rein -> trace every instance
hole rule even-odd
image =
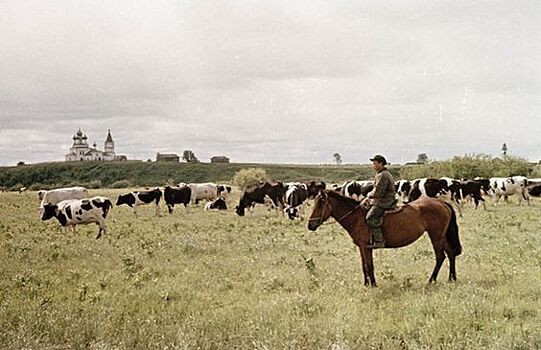
[[[335,222],[339,223],[357,209],[361,206],[360,202],[359,204],[345,214],[341,217],[339,219],[335,219],[335,221],[334,222],[332,221],[324,223],[321,223],[322,219],[322,217],[320,216],[315,218],[309,219],[309,222],[313,222],[314,221],[319,220],[320,224],[318,225],[321,226],[326,225],[333,224]],[[327,205],[328,200],[326,197],[325,200],[325,208]]]

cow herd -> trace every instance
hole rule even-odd
[[[459,180],[446,177],[417,179],[412,181],[400,180],[395,183],[396,196],[404,203],[413,201],[422,196],[443,197],[456,203],[460,214],[464,203],[471,201],[476,208],[480,203],[486,209],[484,196],[492,197],[495,206],[503,196],[506,201],[509,196],[517,195],[519,204],[524,200],[530,205],[530,196],[541,196],[541,179],[528,179],[522,175],[503,178],[496,177],[488,179],[478,178],[468,180]],[[111,200],[103,196],[89,197],[88,192],[84,187],[70,187],[38,192],[40,203],[40,216],[42,220],[57,219],[64,230],[70,225],[75,233],[77,224],[95,223],[99,226],[98,239],[106,232],[105,220],[112,206]],[[161,216],[162,211],[160,206],[163,199],[170,215],[173,213],[175,204],[185,206],[205,201],[204,210],[227,210],[227,200],[232,189],[229,185],[210,183],[180,183],[176,186],[167,186],[163,189],[157,188],[141,191],[134,191],[119,195],[116,202],[116,206],[126,205],[132,208],[135,217],[137,217],[137,207],[143,205],[154,205],[156,215]],[[256,204],[263,204],[269,209],[277,209],[291,219],[302,218],[305,203],[327,187],[323,181],[309,181],[307,182],[262,182],[258,185],[245,189],[241,194],[235,212],[240,216],[244,216],[247,210],[252,211]],[[331,189],[358,201],[366,197],[373,188],[373,181],[347,181],[341,185],[333,184]]]

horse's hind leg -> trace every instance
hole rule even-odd
[[[440,269],[445,259],[444,244],[441,238],[437,238],[438,236],[431,232],[429,232],[429,236],[431,240],[436,258],[436,264],[434,268],[433,272],[429,280],[429,283],[435,283]],[[438,235],[443,238],[444,238],[444,235]]]
[[[453,255],[449,255],[451,256],[448,256],[450,264],[449,276],[449,280],[451,281],[455,281],[457,280],[456,276],[455,263],[455,256]]]

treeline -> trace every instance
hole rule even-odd
[[[418,178],[431,177],[436,178],[445,177],[471,179],[478,177],[490,178],[491,177],[505,177],[517,175],[522,175],[530,177],[541,177],[541,170],[539,166],[524,159],[519,157],[507,156],[500,158],[482,154],[474,155],[456,156],[450,160],[440,161],[430,161],[423,164],[403,166],[400,172],[401,178],[410,180]]]
[[[331,183],[354,179],[367,179],[373,177],[373,170],[367,165],[290,165],[268,164],[247,164],[233,163],[225,164],[191,163],[149,162],[130,161],[126,162],[63,162],[26,165],[0,168],[0,189],[17,190],[22,187],[32,190],[81,185],[90,188],[116,188],[160,186],[182,182],[211,182],[232,183],[235,173],[241,169],[258,168],[263,168],[271,179],[286,181],[297,181],[317,179]],[[400,167],[393,167],[392,172],[398,177]]]

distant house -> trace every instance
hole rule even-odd
[[[228,163],[230,162],[228,157],[224,156],[214,156],[210,158],[210,162],[213,163]]]
[[[156,161],[158,162],[162,161],[173,162],[178,162],[180,161],[180,157],[176,154],[172,153],[157,153],[156,157]]]

